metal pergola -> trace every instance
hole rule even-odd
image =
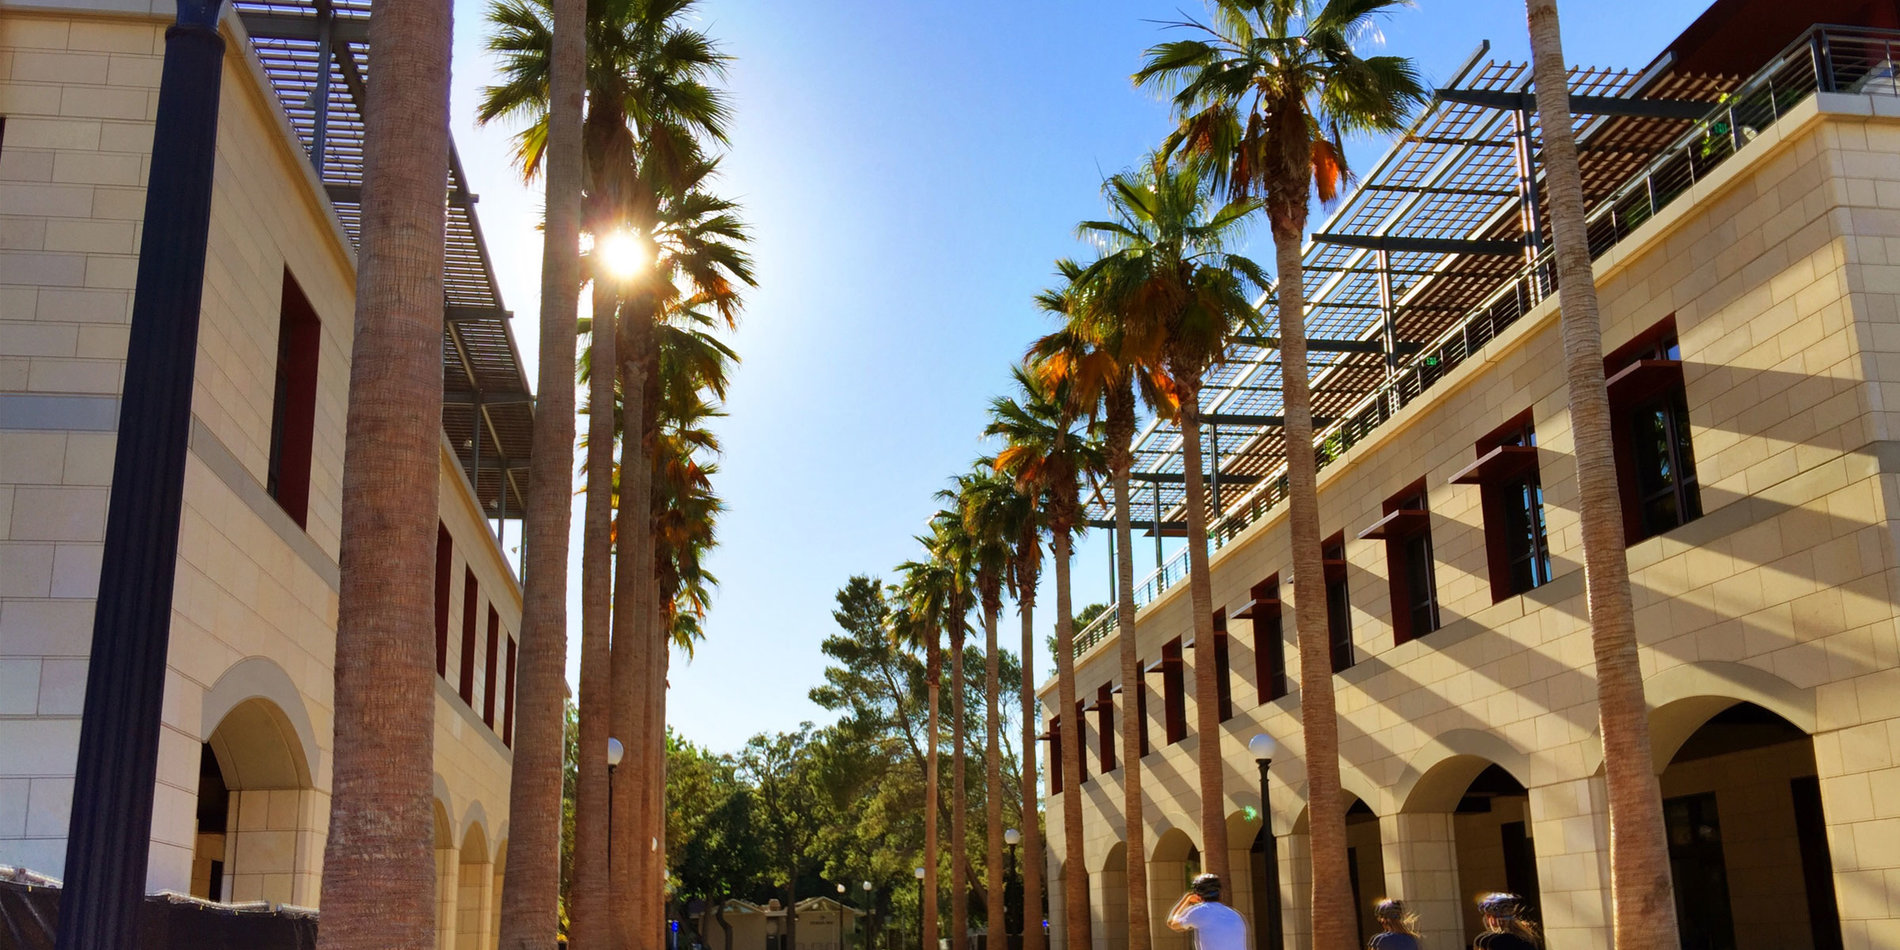
[[[460,156],[451,141],[448,173],[444,292],[443,383],[443,428],[489,519],[517,518],[523,509],[533,427],[532,398],[504,307]],[[250,45],[353,244],[359,241],[364,149],[366,74],[372,63],[368,40],[369,0],[233,0]]]
[[[1313,234],[1304,251],[1309,345],[1316,434],[1354,413],[1363,414],[1369,397],[1385,389],[1397,403],[1417,394],[1395,384],[1403,364],[1431,360],[1422,350],[1497,300],[1515,281],[1517,314],[1555,290],[1542,261],[1549,236],[1536,151],[1539,139],[1528,63],[1483,61],[1489,45],[1481,46],[1393,147]],[[1218,544],[1255,518],[1284,474],[1281,367],[1274,338],[1240,334],[1206,375],[1201,394],[1210,533]],[[1737,86],[1738,78],[1677,75],[1665,58],[1643,71],[1574,67],[1569,74],[1588,206],[1595,210]],[[1130,515],[1136,529],[1160,537],[1185,535],[1185,492],[1179,427],[1167,420],[1152,420],[1136,436]],[[1096,527],[1112,524],[1113,503],[1104,484],[1087,498],[1087,519]],[[1267,333],[1277,321],[1270,298],[1259,303]],[[1156,541],[1157,579],[1166,582]]]

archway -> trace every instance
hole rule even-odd
[[[1156,837],[1148,869],[1149,911],[1154,950],[1187,950],[1190,944],[1185,935],[1176,932],[1166,926],[1167,916],[1192,879],[1201,869],[1200,853],[1196,843],[1186,830],[1178,827],[1168,829]]]
[[[455,928],[455,950],[486,950],[485,932],[490,910],[487,904],[490,895],[491,871],[485,833],[480,822],[471,822],[464,835],[458,859]]]
[[[492,874],[490,926],[490,945],[499,947],[500,943],[501,915],[506,867],[507,840],[505,836],[508,830],[505,825],[500,833],[504,836],[496,848]]]
[[[1095,886],[1098,890],[1095,905],[1101,912],[1100,924],[1094,934],[1096,946],[1105,950],[1126,950],[1128,945],[1129,915],[1127,880],[1127,846],[1125,842],[1117,842],[1110,848],[1098,873],[1093,876]]]
[[[1488,892],[1509,891],[1525,897],[1536,915],[1542,904],[1527,790],[1512,769],[1524,769],[1526,759],[1501,739],[1483,733],[1443,736],[1433,747],[1422,751],[1414,766],[1428,764],[1403,785],[1401,811],[1394,821],[1395,850],[1405,862],[1394,877],[1396,896],[1403,896],[1418,915],[1421,931],[1430,942],[1468,946],[1482,929],[1475,899]]]
[[[1752,702],[1711,703],[1709,697],[1694,697],[1655,710],[1656,734],[1684,735],[1684,715],[1702,719],[1673,749],[1661,777],[1665,824],[1684,950],[1833,950],[1843,945],[1812,741],[1806,732],[1784,717]]]
[[[307,747],[290,717],[272,700],[251,697],[232,706],[210,732],[201,750],[191,891],[194,896],[221,901],[269,901],[311,904],[321,856]]]
[[[1384,858],[1379,817],[1365,800],[1352,792],[1341,789],[1347,804],[1345,816],[1348,870],[1357,917],[1358,941],[1362,946],[1378,928],[1373,913],[1375,901],[1386,894]],[[1312,903],[1310,808],[1302,810],[1296,821],[1288,844],[1293,867],[1302,877],[1292,882],[1295,906],[1310,908]],[[1307,937],[1293,937],[1295,933],[1306,935],[1311,926],[1304,913],[1287,914],[1288,944],[1292,945]]]
[[[437,947],[441,950],[456,950],[456,918],[458,854],[447,807],[438,797],[433,803],[433,845],[436,873],[436,919]]]

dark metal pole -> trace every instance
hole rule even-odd
[[[1163,549],[1161,528],[1162,512],[1160,501],[1160,486],[1158,481],[1152,483],[1153,499],[1153,534],[1155,541],[1155,565],[1158,572],[1163,566]]]
[[[1118,601],[1118,560],[1116,556],[1116,530],[1112,529],[1108,532],[1109,574],[1109,601],[1112,605]]]
[[[332,83],[334,26],[334,12],[330,0],[317,0],[318,42],[318,64],[316,82],[308,103],[314,112],[310,158],[320,180],[324,171],[329,113],[329,97]]]
[[[58,950],[115,950],[135,946],[138,913],[145,893],[186,458],[210,215],[224,42],[217,29],[222,0],[177,0],[177,21],[168,29],[155,126],[87,682],[75,772],[57,942]]]
[[[1268,795],[1270,759],[1257,759],[1263,828],[1266,841],[1264,856],[1267,896],[1265,929],[1267,941],[1265,950],[1284,950],[1284,938],[1277,847],[1277,839],[1274,833]]]

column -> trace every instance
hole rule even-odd
[[[1286,950],[1309,950],[1312,946],[1312,887],[1310,835],[1304,831],[1283,836],[1279,841],[1284,935]]]
[[[1542,906],[1535,909],[1551,946],[1607,946],[1611,944],[1607,796],[1600,774],[1528,789]]]
[[[1418,928],[1427,945],[1455,947],[1463,944],[1463,934],[1453,818],[1450,813],[1402,813],[1380,818],[1386,896],[1403,900],[1418,917]]]

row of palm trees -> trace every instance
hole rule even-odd
[[[673,648],[692,649],[714,580],[702,567],[721,505],[711,486],[717,442],[709,431],[736,356],[715,334],[734,325],[753,274],[739,209],[713,189],[730,113],[718,83],[730,59],[692,22],[696,0],[497,0],[487,12],[502,82],[483,91],[479,120],[520,120],[517,157],[525,176],[543,175],[546,187],[539,394],[524,531],[524,593],[507,880],[502,894],[500,948],[548,950],[565,923],[576,947],[657,948],[663,943],[665,674]],[[429,847],[433,700],[429,605],[439,417],[443,203],[447,157],[449,0],[377,5],[369,26],[379,65],[370,82],[357,337],[345,458],[353,505],[346,506],[337,652],[336,758],[321,940],[325,948],[433,947],[435,874]],[[560,829],[571,493],[579,412],[586,413],[580,716],[581,756],[571,890],[564,907]],[[622,738],[630,756],[608,791],[608,736]],[[632,245],[635,255],[611,268],[607,248]],[[579,318],[579,293],[592,281],[592,316]],[[589,396],[578,412],[571,377],[577,370]]]
[[[934,742],[940,635],[951,640],[953,696],[962,697],[961,655],[972,584],[980,601],[988,648],[994,656],[1000,578],[1016,593],[1024,630],[1022,829],[1037,829],[1030,631],[1042,536],[1049,537],[1056,579],[1057,727],[1078,715],[1069,568],[1083,482],[1107,478],[1113,503],[1119,591],[1134,589],[1128,491],[1138,402],[1180,428],[1194,640],[1213,643],[1207,514],[1200,436],[1202,379],[1237,331],[1276,337],[1281,358],[1288,508],[1310,832],[1313,947],[1346,950],[1356,944],[1320,546],[1302,259],[1312,201],[1332,202],[1350,180],[1344,137],[1401,131],[1430,96],[1411,60],[1355,49],[1402,0],[1210,0],[1208,20],[1174,24],[1190,36],[1152,46],[1133,80],[1168,95],[1179,124],[1139,168],[1104,182],[1108,218],[1081,222],[1077,232],[1101,252],[1092,262],[1056,261],[1059,284],[1035,300],[1060,326],[1034,342],[1014,375],[1017,393],[993,401],[987,433],[1003,448],[955,480],[922,540],[929,557],[903,566],[906,613],[896,632],[927,650]],[[1609,793],[1614,934],[1618,948],[1663,948],[1677,941],[1658,785],[1653,771],[1616,488],[1601,341],[1555,0],[1527,0],[1579,475],[1585,563]],[[1139,711],[1131,696],[1120,708],[1130,950],[1150,947]],[[1229,874],[1218,703],[1203,700],[1198,707],[1201,850],[1206,871]],[[1070,947],[1091,945],[1081,809],[1063,808],[1063,912]],[[936,803],[926,803],[925,947],[936,941]],[[1140,683],[1133,602],[1125,595],[1116,606],[1122,682]],[[1273,273],[1232,249],[1263,213],[1276,252]],[[951,937],[967,935],[964,855],[952,849]],[[960,725],[953,746],[952,840],[962,841],[963,747]],[[1209,651],[1195,665],[1196,696],[1215,696],[1218,672]],[[1058,741],[1061,775],[1081,776],[1081,741]],[[1000,848],[999,794],[992,780],[989,828],[992,878]],[[1026,876],[1025,907],[1041,906],[1040,882]],[[1263,297],[1275,306],[1272,333],[1254,302]],[[999,702],[992,679],[987,695],[992,718]],[[1040,854],[1040,842],[1025,836],[1029,855]]]

